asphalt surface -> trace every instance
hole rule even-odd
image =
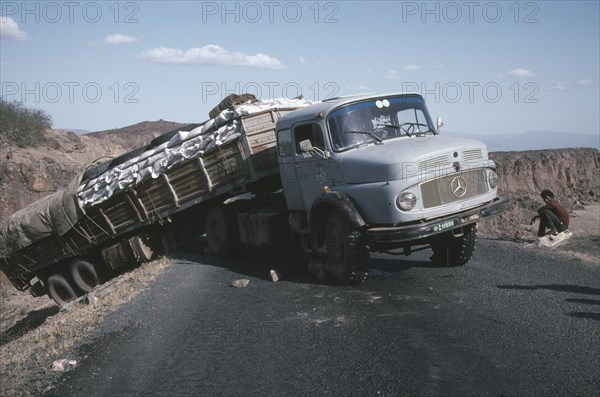
[[[549,396],[600,395],[600,267],[567,255],[557,257],[547,250],[523,248],[522,244],[480,239],[474,260],[463,268],[434,268],[427,265],[428,252],[421,252],[407,258],[372,254],[372,270],[365,284],[349,287],[324,285],[297,270],[291,271],[280,265],[284,280],[274,283],[267,278],[268,269],[288,261],[272,254],[241,260],[221,261],[192,251],[178,255],[177,261],[151,287],[112,315],[97,331],[92,342],[78,348],[80,363],[74,371],[65,374],[49,395],[72,396],[199,396],[232,395],[257,396],[309,395],[356,396]],[[251,280],[247,288],[233,288],[231,282],[242,277]]]

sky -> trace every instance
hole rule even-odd
[[[189,123],[206,121],[209,110],[228,94],[248,92],[264,99],[302,95],[311,101],[367,92],[388,93],[421,91],[433,117],[443,116],[446,130],[470,134],[519,134],[528,131],[559,131],[599,135],[600,1],[426,1],[82,1],[1,1],[0,95],[6,100],[23,102],[27,107],[43,109],[51,115],[54,127],[99,131],[157,119]]]

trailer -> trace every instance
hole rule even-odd
[[[3,271],[15,287],[21,291],[30,290],[35,297],[47,294],[61,305],[90,290],[102,280],[129,268],[134,264],[150,260],[158,253],[175,244],[172,224],[178,219],[186,219],[190,212],[199,233],[203,232],[203,224],[223,215],[212,203],[220,203],[233,195],[277,190],[280,186],[275,147],[275,124],[280,117],[300,107],[310,105],[309,100],[288,100],[264,101],[224,110],[219,116],[188,130],[171,131],[155,139],[146,147],[134,150],[108,162],[90,167],[64,189],[41,199],[8,218],[0,227],[0,261]],[[217,246],[216,253],[224,255]]]

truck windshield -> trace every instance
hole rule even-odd
[[[425,105],[421,98],[410,97],[394,97],[369,100],[348,105],[335,110],[328,116],[328,123],[334,151],[343,151],[364,144],[372,143],[381,144],[387,140],[405,136],[412,136],[436,133],[433,127]]]

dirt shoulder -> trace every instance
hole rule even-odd
[[[587,204],[582,208],[570,212],[570,221],[569,230],[574,234],[567,241],[555,247],[550,248],[538,245],[537,234],[537,223],[530,227],[528,224],[523,230],[528,230],[526,235],[516,238],[513,236],[505,236],[499,238],[515,241],[523,247],[529,249],[544,250],[552,252],[556,255],[564,256],[568,259],[576,259],[590,265],[600,266],[600,202],[593,202]],[[484,238],[495,238],[483,235]]]
[[[97,299],[92,299],[92,303],[80,303],[67,310],[59,310],[55,303],[48,298],[33,298],[27,293],[18,292],[2,283],[0,290],[0,396],[28,396],[39,395],[45,392],[50,384],[56,381],[62,373],[52,371],[52,362],[61,359],[78,359],[69,356],[75,347],[94,331],[95,327],[119,307],[128,302],[147,287],[171,265],[171,260],[162,258],[143,265],[100,286],[90,293]]]
[[[574,233],[573,237],[564,245],[559,247],[557,250],[568,253],[582,260],[595,264],[600,265],[600,203],[596,202],[588,205],[583,209],[572,211],[569,229]]]

